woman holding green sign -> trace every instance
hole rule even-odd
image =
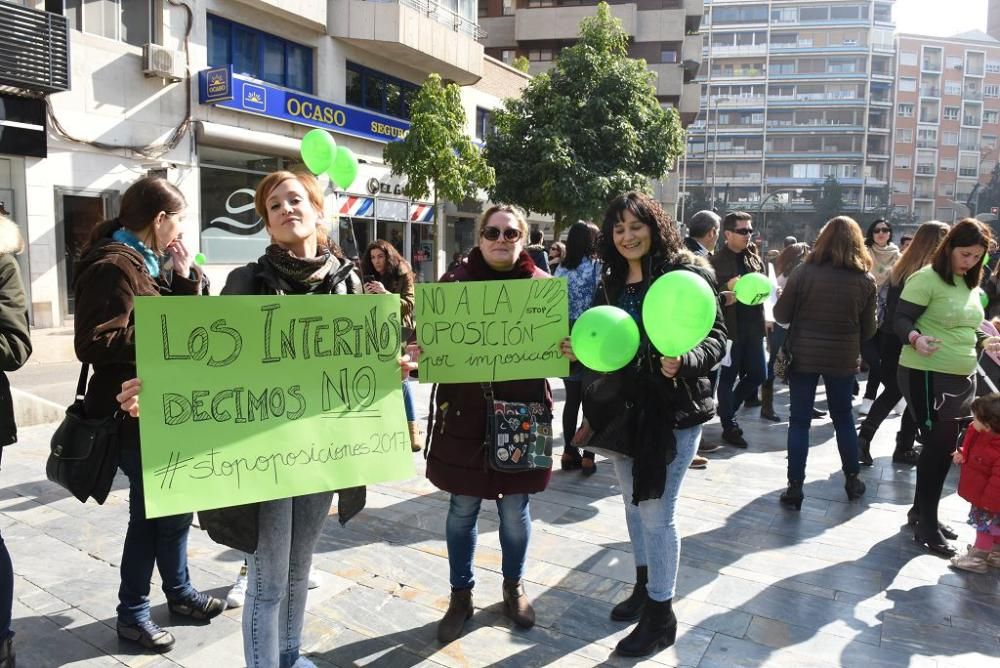
[[[144,177],[128,188],[122,197],[119,216],[97,226],[77,268],[74,329],[76,355],[95,369],[84,399],[88,418],[110,417],[120,409],[116,396],[123,382],[135,376],[135,337],[133,307],[135,297],[165,294],[199,295],[202,276],[181,238],[186,202],[179,189],[162,178]],[[166,652],[174,645],[174,637],[151,620],[149,594],[154,564],[159,570],[169,609],[174,613],[206,621],[225,610],[225,602],[194,589],[188,574],[186,549],[192,514],[146,519],[140,458],[138,422],[131,416],[124,416],[119,427],[120,467],[129,479],[129,522],[123,547],[117,623],[117,636],[157,652]],[[173,272],[160,272],[160,262],[166,254],[173,260]]]
[[[448,610],[437,628],[439,642],[449,643],[461,636],[466,622],[473,614],[472,591],[474,586],[473,561],[477,535],[477,519],[483,499],[495,500],[500,520],[499,534],[502,556],[504,613],[520,628],[531,628],[535,621],[535,613],[525,593],[522,578],[530,534],[529,495],[545,490],[551,474],[549,468],[510,474],[486,467],[483,444],[487,433],[487,400],[482,387],[476,383],[437,384],[433,401],[426,476],[436,487],[451,494],[446,524],[446,536],[450,573],[451,595]],[[549,275],[537,268],[524,248],[528,229],[523,213],[513,206],[493,206],[485,212],[478,225],[478,246],[471,251],[467,261],[443,276],[441,282],[543,279]],[[552,409],[552,395],[546,379],[493,382],[492,389],[496,398],[509,402],[540,402]]]
[[[630,454],[612,458],[625,506],[626,522],[635,560],[637,582],[630,596],[612,609],[611,618],[617,621],[640,621],[634,630],[617,644],[616,653],[625,656],[644,656],[675,642],[678,622],[672,608],[680,555],[680,542],[675,523],[676,506],[684,476],[697,451],[703,425],[716,413],[710,376],[725,354],[726,330],[714,283],[714,273],[705,261],[684,248],[680,237],[658,202],[643,193],[631,192],[613,199],[603,221],[600,251],[606,267],[603,282],[595,297],[595,305],[614,305],[631,315],[643,336],[636,356],[629,364],[631,418],[627,419],[628,431],[621,436]],[[563,344],[563,354],[575,361],[569,338]],[[658,278],[667,284],[654,285]]]

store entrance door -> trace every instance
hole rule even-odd
[[[111,209],[118,195],[115,191],[95,192],[78,191],[56,188],[56,237],[58,245],[58,271],[60,286],[62,317],[71,317],[75,311],[74,294],[75,266],[88,242],[93,229],[101,222],[111,216]]]

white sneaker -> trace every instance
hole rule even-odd
[[[246,562],[241,567],[238,577],[228,593],[226,598],[227,608],[239,608],[243,606],[245,602],[247,588],[248,584],[247,569]]]
[[[873,400],[865,398],[862,402],[861,406],[859,410],[859,415],[867,415],[869,412],[873,403]]]
[[[311,566],[308,577],[308,589],[312,590],[318,588],[320,585],[320,580],[316,572],[314,567]]]
[[[300,656],[293,665],[292,668],[317,668],[315,664],[310,660],[304,656]]]

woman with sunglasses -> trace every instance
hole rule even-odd
[[[968,217],[956,224],[938,246],[930,264],[912,274],[905,284],[894,317],[894,330],[904,344],[899,363],[898,382],[924,442],[917,464],[917,479],[913,506],[908,514],[909,519],[916,518],[915,541],[934,554],[950,558],[956,554],[955,548],[948,543],[938,519],[938,505],[960,429],[960,420],[970,415],[976,388],[977,348],[983,347],[989,352],[1000,352],[1000,337],[989,337],[978,330],[984,316],[978,289],[983,268],[982,260],[991,239],[989,227]]]
[[[428,479],[438,488],[450,494],[446,531],[451,591],[449,606],[437,629],[438,641],[448,644],[460,637],[466,622],[473,614],[472,590],[475,584],[473,565],[477,534],[477,519],[483,500],[494,500],[498,511],[504,612],[519,628],[528,629],[535,624],[535,613],[525,593],[522,580],[530,533],[529,495],[545,490],[552,472],[548,469],[510,474],[487,468],[484,461],[483,443],[487,435],[487,404],[483,389],[478,383],[437,384],[434,391],[426,469]],[[478,246],[470,252],[467,261],[443,276],[440,282],[460,282],[494,280],[525,280],[549,278],[548,274],[538,269],[525,249],[528,228],[523,214],[517,207],[502,205],[489,208],[478,223]],[[551,409],[553,401],[547,380],[540,378],[492,383],[494,397],[513,402],[542,402]]]
[[[871,273],[875,279],[878,299],[877,308],[877,320],[880,324],[885,311],[885,293],[891,270],[900,257],[901,251],[892,241],[892,226],[884,219],[878,218],[867,228],[865,239],[865,245],[872,260]],[[859,415],[867,415],[878,393],[878,387],[882,380],[880,351],[881,341],[880,329],[871,339],[862,343],[862,356],[869,368],[868,378]]]

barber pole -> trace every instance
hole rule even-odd
[[[354,217],[372,217],[374,210],[374,198],[355,196],[342,196],[340,202],[339,214],[343,216]]]
[[[409,220],[413,223],[429,223],[433,222],[434,214],[434,206],[427,204],[415,204],[410,206],[410,213]]]

